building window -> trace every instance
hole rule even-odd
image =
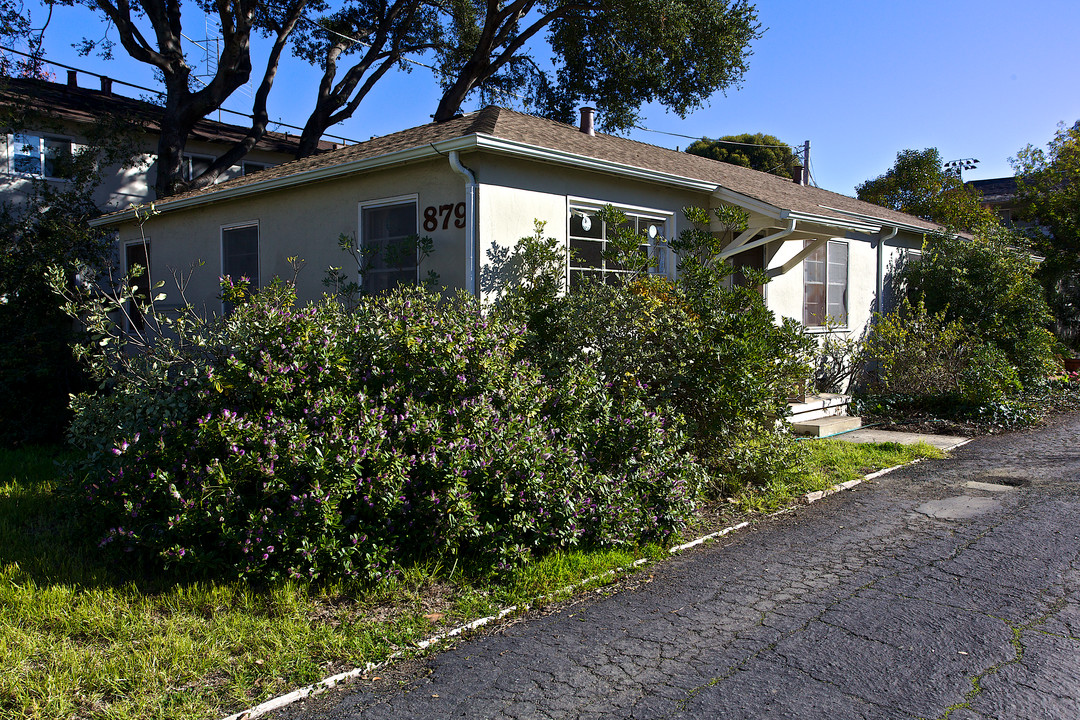
[[[259,227],[257,223],[250,223],[222,228],[222,275],[229,277],[235,282],[245,279],[249,282],[251,288],[257,288],[259,284]],[[232,309],[232,303],[223,303],[223,310],[227,315]]]
[[[250,175],[272,167],[270,164],[246,161],[242,162],[242,175]]]
[[[139,306],[150,304],[149,249],[149,240],[141,240],[136,242],[128,243],[124,247],[126,277],[135,301],[129,303],[128,313],[129,331],[142,334],[145,328],[145,321]],[[137,267],[141,268],[136,277],[132,271]]]
[[[207,156],[191,155],[185,154],[182,159],[182,176],[185,181],[190,181],[198,177],[208,170],[215,158],[211,156]]]
[[[830,321],[846,328],[848,322],[847,305],[848,243],[841,241],[828,241],[804,259],[804,313],[803,324],[809,327],[823,327]],[[814,241],[805,241],[808,245]]]
[[[623,266],[603,257],[615,229],[601,219],[599,209],[593,208],[572,207],[569,231],[570,257],[569,262],[569,279],[571,290],[589,280],[611,283],[632,272]],[[643,255],[647,255],[655,261],[650,272],[663,275],[668,273],[667,244],[667,218],[659,215],[645,214],[623,209],[626,220],[624,227],[642,239],[637,251]]]
[[[73,146],[71,141],[67,139],[27,133],[17,133],[12,136],[12,170],[17,173],[55,179],[70,179],[73,175]]]
[[[418,281],[417,212],[417,203],[415,199],[403,200],[394,199],[375,203],[363,203],[360,208],[360,246],[364,265],[361,282],[367,292],[378,292],[389,289],[401,284],[413,284]]]

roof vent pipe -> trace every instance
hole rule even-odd
[[[595,109],[591,107],[584,107],[580,109],[581,122],[580,120],[580,131],[590,136],[595,136],[594,117]]]
[[[100,84],[101,92],[105,94],[112,95],[112,79],[104,76],[100,77]]]
[[[78,72],[75,70],[67,70],[67,85],[70,87],[78,87],[78,83],[77,78]]]

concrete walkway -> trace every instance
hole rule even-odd
[[[969,442],[971,438],[952,435],[938,435],[887,430],[881,430],[870,427],[865,427],[851,432],[835,435],[825,439],[833,439],[857,443],[883,443],[890,442],[911,445],[922,441],[946,452]]]

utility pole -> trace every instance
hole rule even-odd
[[[805,140],[803,147],[803,164],[804,182],[801,184],[809,185],[810,179],[810,140]]]

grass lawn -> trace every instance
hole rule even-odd
[[[501,607],[524,603],[645,556],[658,559],[668,554],[660,547],[555,554],[498,582],[462,577],[460,571],[437,564],[414,568],[375,589],[342,584],[316,588],[284,583],[259,589],[243,582],[174,582],[137,567],[102,566],[94,544],[80,535],[71,505],[55,492],[57,448],[38,448],[0,452],[0,718],[218,718],[343,670],[375,662],[438,631],[489,614]],[[930,446],[859,445],[827,440],[809,443],[810,471],[796,480],[741,494],[732,505],[741,512],[765,511],[782,507],[800,494],[920,457],[942,457]]]

